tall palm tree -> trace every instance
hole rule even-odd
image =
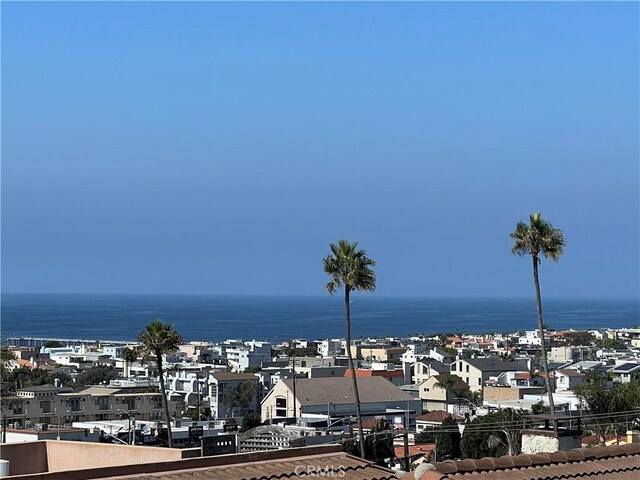
[[[351,291],[360,291],[365,292],[375,290],[376,282],[376,277],[372,268],[376,265],[375,261],[367,257],[365,249],[358,249],[358,242],[351,243],[343,239],[336,244],[330,244],[331,253],[323,259],[324,271],[332,278],[326,285],[327,292],[332,295],[343,286],[344,292],[345,324],[345,337],[349,368],[351,373],[356,407],[356,414],[359,431],[359,442],[361,458],[365,458],[365,446],[360,401],[355,370],[351,348],[351,328],[350,297]]]
[[[444,373],[440,378],[433,386],[445,390],[445,412],[448,412],[449,396],[453,391],[453,389],[457,382],[461,380],[459,376],[448,373]]]
[[[169,448],[172,448],[172,442],[171,423],[166,391],[163,374],[163,355],[176,352],[179,346],[183,341],[182,337],[178,332],[174,330],[173,325],[164,323],[159,319],[155,319],[146,326],[145,330],[140,332],[137,339],[142,344],[143,354],[143,358],[148,362],[155,361],[159,376],[159,382],[167,421],[168,443]]]
[[[125,365],[126,377],[129,378],[130,376],[130,369],[133,364],[137,359],[138,355],[136,351],[126,346],[122,353],[122,357],[125,361]]]
[[[550,223],[543,219],[540,212],[531,213],[529,225],[523,222],[517,222],[515,231],[510,234],[515,243],[512,248],[512,254],[521,256],[530,255],[532,259],[534,283],[536,296],[538,328],[541,341],[541,349],[544,373],[545,385],[548,395],[551,415],[555,413],[555,408],[552,391],[550,385],[547,351],[544,336],[544,327],[542,313],[542,304],[540,290],[538,269],[542,256],[555,262],[559,260],[566,244],[562,231],[553,227]]]

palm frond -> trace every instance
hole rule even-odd
[[[358,242],[351,243],[343,239],[336,244],[330,244],[331,253],[323,259],[324,272],[331,276],[331,280],[327,283],[326,288],[329,293],[333,294],[336,290],[344,285],[351,290],[364,291],[371,291],[375,290],[376,278],[373,268],[377,263],[368,257],[365,250],[357,248]]]
[[[512,254],[521,256],[530,255],[536,258],[540,259],[540,254],[551,260],[557,262],[563,254],[566,243],[564,236],[561,230],[554,227],[547,221],[542,216],[540,212],[535,212],[530,215],[530,223],[518,222],[515,229],[510,235],[514,242],[512,249]]]

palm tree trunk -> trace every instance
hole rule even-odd
[[[172,448],[172,440],[171,421],[165,385],[163,376],[162,355],[156,355],[156,359],[159,375],[160,386],[162,397],[163,404],[165,412],[167,423],[168,444],[169,448]]]
[[[363,426],[361,413],[359,393],[357,384],[357,380],[355,368],[351,351],[350,314],[350,288],[345,285],[345,336],[347,353],[349,366],[351,373],[353,385],[356,407],[356,415],[359,432],[359,438],[360,454],[361,458],[365,459],[365,450]]]
[[[545,376],[545,386],[548,396],[551,415],[555,414],[555,407],[550,383],[548,363],[546,346],[544,334],[544,328],[542,314],[542,306],[538,270],[538,266],[539,260],[537,256],[533,255],[532,257],[533,261],[533,267],[534,283],[536,292],[537,314],[539,333],[541,340],[541,347],[543,367]]]

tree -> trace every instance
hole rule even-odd
[[[243,373],[257,373],[261,371],[262,369],[261,367],[257,366],[249,366],[244,369]]]
[[[369,431],[365,439],[365,454],[364,458],[373,462],[378,465],[388,467],[387,460],[395,457],[393,442],[393,436],[390,423],[384,419],[379,419],[373,427]],[[344,450],[348,453],[354,455],[358,455],[359,451],[359,446],[352,441],[348,441],[343,444]]]
[[[183,341],[182,336],[176,331],[171,324],[166,324],[159,319],[155,319],[147,325],[143,331],[139,333],[138,340],[142,345],[142,351],[144,360],[148,363],[154,362],[159,374],[159,383],[167,421],[168,445],[172,449],[172,443],[171,422],[167,397],[163,374],[163,355],[176,352],[179,346]]]
[[[466,426],[460,443],[462,458],[468,458],[479,459],[485,457],[499,457],[508,453],[510,444],[512,451],[517,452],[519,448],[520,436],[520,422],[513,419],[520,419],[520,412],[510,409],[506,409],[478,417]]]
[[[17,360],[15,353],[7,347],[0,347],[0,407],[3,408],[9,404],[14,394],[15,394],[16,386],[15,382],[10,381],[9,378],[11,375],[8,368]]]
[[[549,372],[546,345],[544,338],[544,329],[538,269],[542,256],[555,262],[559,260],[566,244],[562,231],[553,227],[550,223],[543,219],[540,212],[531,213],[529,224],[518,222],[514,231],[510,236],[515,242],[512,248],[512,254],[522,256],[530,255],[532,259],[534,283],[536,298],[538,327],[541,340],[541,349],[544,372],[545,386],[549,400],[551,414],[555,414],[555,407],[549,377]]]
[[[573,332],[565,332],[564,336],[568,345],[573,346],[587,346],[592,345],[595,340],[594,335],[587,331],[577,331]]]
[[[447,459],[457,459],[461,454],[460,444],[461,440],[461,435],[457,429],[457,423],[450,415],[442,421],[442,429],[447,431],[437,434],[436,449],[436,455],[437,461],[443,461]]]
[[[459,376],[448,373],[446,373],[441,376],[439,381],[434,384],[434,386],[445,390],[445,411],[448,411],[449,397],[454,387],[459,380],[461,380]]]
[[[242,433],[261,425],[261,418],[260,414],[256,413],[251,413],[253,414],[248,414],[243,417],[241,425],[239,432]]]
[[[637,382],[623,383],[615,382],[609,388],[606,376],[596,370],[588,371],[584,382],[574,387],[574,391],[580,400],[585,403],[590,413],[587,417],[587,423],[599,437],[600,446],[604,446],[606,434],[612,431],[618,436],[623,432],[618,426],[625,430],[629,422],[633,421],[638,416],[633,413],[640,408],[640,386]]]
[[[477,406],[481,406],[482,404],[482,393],[483,392],[479,391],[466,390],[462,392],[460,396],[465,399],[472,403],[473,405]]]
[[[108,366],[95,366],[82,372],[75,377],[75,383],[79,386],[109,384],[111,380],[118,378],[118,372],[114,367]]]
[[[137,352],[130,348],[126,347],[122,352],[122,356],[125,362],[125,377],[128,378],[130,377],[130,368],[135,361],[137,360],[138,356]]]
[[[606,349],[621,350],[626,350],[628,349],[626,344],[622,341],[618,339],[616,339],[606,338],[603,343],[603,347]]]
[[[367,292],[375,290],[376,278],[373,268],[377,263],[368,257],[364,249],[358,249],[358,242],[351,243],[346,240],[342,239],[336,244],[330,244],[331,253],[323,259],[324,271],[332,278],[326,285],[327,292],[332,295],[340,288],[344,288],[345,330],[345,337],[349,368],[350,368],[356,405],[356,414],[359,431],[360,456],[365,459],[365,450],[360,401],[355,370],[351,348],[351,327],[350,296],[353,291]]]
[[[255,381],[245,380],[234,389],[230,388],[225,389],[223,400],[223,405],[225,409],[227,418],[228,418],[230,412],[233,418],[233,408],[237,406],[244,410],[248,409],[256,398],[257,387]]]

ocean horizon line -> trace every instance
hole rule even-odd
[[[338,298],[342,296],[339,292],[333,295],[325,294],[279,293],[270,294],[266,293],[195,293],[145,292],[19,292],[0,292],[0,298],[5,295],[18,296],[98,296],[106,297],[113,296],[129,297],[134,296],[163,297],[201,297],[224,298],[289,298],[312,299],[323,299]],[[363,298],[376,299],[447,300],[516,300],[520,301],[535,300],[534,296],[513,296],[505,295],[487,296],[437,295],[433,296],[425,295],[394,295],[384,294],[380,295],[370,292],[360,293],[355,291],[355,297],[351,300]],[[579,301],[583,300],[600,301],[629,301],[640,302],[640,297],[590,296],[577,297],[569,296],[545,295],[542,301],[557,300]]]

